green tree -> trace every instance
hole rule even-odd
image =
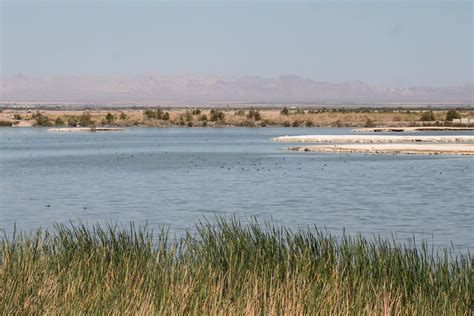
[[[156,112],[156,118],[161,120],[162,119],[164,114],[163,110],[159,109],[157,109]]]
[[[225,117],[225,114],[221,111],[216,109],[212,109],[210,113],[210,121],[216,122],[217,121],[224,121]]]
[[[435,121],[436,119],[433,112],[431,111],[426,111],[422,113],[420,120],[423,121]]]
[[[78,124],[79,120],[77,116],[69,116],[67,120],[67,125],[71,127],[76,127]]]
[[[60,117],[57,117],[55,121],[54,125],[59,126],[64,126],[65,124],[64,120]]]
[[[106,122],[106,123],[110,125],[111,124],[114,122],[115,118],[115,116],[111,113],[107,113],[106,118],[105,116]]]
[[[280,112],[280,114],[284,115],[288,115],[289,113],[289,111],[287,107],[284,107]]]
[[[156,112],[151,109],[146,109],[144,112],[145,117],[148,119],[155,119],[156,117]]]
[[[90,126],[95,124],[96,123],[92,120],[91,115],[89,112],[84,112],[80,118],[79,119],[79,125],[84,126]]]
[[[254,109],[255,108],[251,108],[249,111],[248,115],[247,113],[247,118],[249,119],[253,119],[253,120],[257,121],[261,120],[261,116],[259,111]]]
[[[51,126],[52,124],[50,118],[45,115],[38,112],[34,115],[35,123],[35,125],[38,126]]]
[[[460,119],[461,117],[461,115],[455,110],[449,110],[446,115],[446,120],[449,121],[453,121],[453,119]]]

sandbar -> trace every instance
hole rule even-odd
[[[125,128],[107,127],[97,127],[93,128],[89,127],[75,127],[73,128],[49,128],[48,131],[51,132],[93,132],[112,131],[121,131],[125,130]]]
[[[408,143],[412,142],[421,143],[449,143],[474,142],[474,135],[462,135],[440,136],[434,136],[428,135],[418,136],[412,135],[408,136],[404,135],[303,135],[301,136],[284,136],[273,138],[272,141],[285,142],[303,142],[326,143]]]
[[[365,128],[360,128],[351,130],[354,132],[405,132],[428,131],[474,131],[474,127],[456,127],[436,126],[421,126],[417,127],[387,127]]]
[[[417,154],[440,155],[474,155],[474,144],[339,144],[337,145],[317,145],[297,147],[290,147],[289,150],[297,151],[320,152],[356,153],[381,154]]]

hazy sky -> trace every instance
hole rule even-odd
[[[424,85],[453,85],[473,82],[473,4],[469,1],[422,1],[333,2],[215,1],[210,2],[94,1],[1,1],[1,74],[50,75],[77,74],[83,75],[186,74],[221,75],[226,77],[251,76],[277,76],[283,74],[294,74],[317,80],[335,81],[362,80],[374,84],[397,86]]]

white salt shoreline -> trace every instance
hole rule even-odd
[[[364,128],[359,128],[351,130],[354,132],[406,132],[429,131],[474,131],[474,127],[468,127],[470,126],[462,127],[448,127],[444,126],[440,127],[436,126],[420,126],[418,127],[386,127]]]
[[[334,152],[359,153],[392,154],[435,154],[458,155],[474,155],[474,135],[433,136],[433,135],[414,136],[396,135],[302,135],[300,136],[286,136],[273,138],[274,141],[287,142],[320,143],[313,145],[289,147],[288,150],[301,151]],[[330,145],[321,143],[335,143]]]
[[[421,143],[463,143],[474,142],[474,135],[433,136],[431,135],[416,136],[410,135],[411,136],[401,135],[302,135],[300,136],[284,136],[273,138],[272,141],[285,142],[303,142],[326,143],[408,143],[412,142]]]
[[[318,145],[295,147],[289,147],[288,150],[299,151],[324,152],[363,153],[376,154],[419,154],[442,155],[474,155],[474,144],[339,144],[337,145]]]
[[[73,128],[49,128],[48,131],[51,132],[92,132],[111,131],[122,131],[126,129],[124,128],[100,127],[93,128],[89,127],[77,127]]]

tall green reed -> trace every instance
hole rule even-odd
[[[128,227],[75,224],[57,224],[51,231],[39,229],[31,234],[3,234],[0,243],[0,313],[83,313],[220,314],[337,314],[341,313],[388,314],[472,314],[472,294],[474,290],[472,275],[473,261],[470,254],[461,254],[447,250],[437,253],[425,243],[402,244],[394,239],[366,238],[360,235],[344,235],[338,238],[324,231],[313,229],[293,231],[284,227],[267,224],[261,225],[255,220],[245,224],[234,218],[217,218],[215,222],[199,221],[193,233],[188,232],[176,240],[171,239],[168,230],[153,231],[148,227],[136,227],[133,223]]]

